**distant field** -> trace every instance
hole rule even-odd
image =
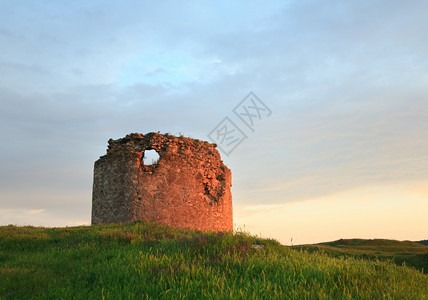
[[[403,241],[376,239],[372,240],[362,239],[342,239],[333,242],[329,242],[311,245],[294,246],[293,249],[303,249],[310,252],[320,251],[334,257],[352,257],[375,260],[387,260],[399,265],[407,264],[406,265],[422,271],[427,274],[428,272],[428,246],[424,245],[419,242]]]
[[[428,299],[428,276],[418,270],[371,258],[367,260],[355,257],[356,248],[360,249],[360,257],[378,252],[383,255],[390,252],[380,247],[388,247],[396,253],[403,248],[389,244],[390,240],[374,246],[358,240],[341,241],[315,246],[353,252],[349,257],[332,257],[330,253],[323,253],[310,246],[305,250],[282,246],[277,241],[251,236],[245,233],[203,233],[194,231],[175,229],[155,223],[137,222],[129,225],[111,225],[84,227],[54,228],[21,227],[9,226],[0,227],[0,299],[200,299]],[[407,243],[406,249],[418,250],[417,254],[423,254],[422,249]]]
[[[421,241],[416,242],[420,244],[427,245],[428,247],[428,240],[423,240]]]

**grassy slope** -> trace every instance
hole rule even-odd
[[[295,249],[303,249],[310,252],[321,251],[335,257],[342,256],[348,257],[350,256],[367,259],[389,260],[399,265],[405,264],[407,265],[423,271],[423,272],[428,273],[428,247],[417,242],[376,239],[372,240],[360,239],[342,239],[337,241],[310,245],[294,246]]]
[[[221,298],[308,299],[380,299],[384,298],[405,299],[428,299],[428,276],[416,270],[386,262],[361,260],[354,258],[334,258],[319,252],[310,253],[283,246],[276,241],[253,237],[243,233],[229,234],[204,233],[175,229],[153,223],[138,222],[134,224],[63,228],[44,228],[8,226],[0,228],[0,299],[23,299],[30,298],[59,299],[63,298],[88,299],[120,299],[143,298],[180,299]],[[252,248],[255,243],[265,245],[263,249]]]

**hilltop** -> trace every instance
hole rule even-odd
[[[320,251],[334,257],[354,257],[363,259],[378,260],[388,260],[400,266],[404,264],[408,266],[413,267],[422,271],[428,274],[428,246],[417,242],[380,239],[339,239],[341,240],[310,245],[306,245],[294,246],[295,249],[303,249],[310,252]]]
[[[242,232],[232,233],[209,233],[173,228],[158,224],[138,221],[128,225],[101,225],[86,227],[48,228],[6,226],[0,227],[0,299],[101,299],[157,298],[166,299],[193,299],[216,298],[247,299],[261,298],[268,299],[379,299],[383,298],[402,299],[428,299],[428,275],[409,267],[399,266],[387,261],[365,260],[354,257],[332,257],[328,254],[315,251],[311,253],[305,250],[284,246],[274,240],[257,237]]]

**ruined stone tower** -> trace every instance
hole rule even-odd
[[[134,133],[128,135],[124,138],[116,140],[109,139],[107,153],[95,162],[92,207],[92,224],[113,223],[127,223],[136,220],[156,221],[175,227],[195,229],[207,231],[228,231],[233,229],[231,186],[231,172],[223,163],[217,150],[216,145],[195,139],[174,136],[167,134],[152,133],[144,134]],[[144,151],[154,149],[160,157],[157,163],[150,165],[143,165]]]

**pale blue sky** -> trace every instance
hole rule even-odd
[[[207,140],[207,134],[226,116],[233,118],[232,109],[252,90],[272,111],[272,115],[258,123],[254,132],[244,131],[249,136],[229,157],[221,155],[232,171],[236,225],[285,241],[291,236],[306,242],[345,237],[370,236],[370,231],[357,230],[361,215],[345,209],[347,201],[365,201],[366,191],[376,191],[374,202],[385,203],[381,195],[387,195],[399,186],[410,195],[396,200],[394,210],[381,209],[374,211],[388,222],[371,229],[374,237],[421,239],[428,237],[428,222],[417,219],[426,206],[397,223],[396,219],[405,206],[428,202],[428,79],[427,1],[251,1],[137,1],[1,1],[0,5],[0,165],[0,223],[58,226],[89,223],[90,215],[93,162],[105,152],[108,138],[119,138],[130,132],[162,131]],[[309,238],[307,232],[319,224],[309,223],[300,231],[291,224],[281,225],[281,219],[287,219],[291,203],[304,203],[306,210],[298,210],[302,220],[320,206],[330,195],[343,195],[342,212],[324,212],[320,219],[334,220],[338,214],[349,214],[349,231],[339,233],[330,228],[329,235]],[[393,227],[384,234],[384,229],[392,224],[406,225],[411,220],[416,224],[399,234]],[[273,208],[284,207],[275,224],[269,224]],[[423,201],[413,199],[413,190],[419,191]]]

